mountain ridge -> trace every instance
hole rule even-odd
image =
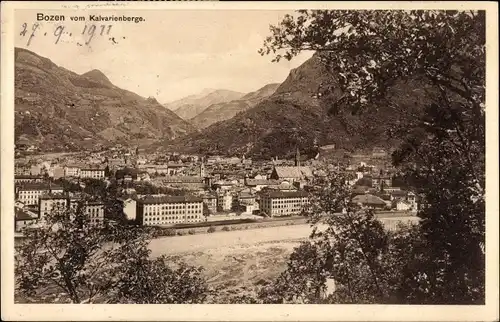
[[[255,91],[249,93],[237,100],[221,103],[211,105],[194,117],[189,120],[196,128],[201,129],[205,128],[214,123],[230,119],[239,113],[247,110],[253,107],[261,101],[273,94],[275,90],[279,87],[280,83],[275,83],[271,84],[268,84]]]
[[[430,87],[419,77],[396,80],[388,91],[387,100],[395,101],[393,105],[383,102],[358,115],[353,115],[348,106],[333,109],[344,95],[339,85],[338,77],[330,72],[322,63],[319,54],[314,55],[300,66],[290,71],[287,78],[272,95],[248,110],[239,113],[230,119],[215,123],[200,131],[175,140],[171,145],[175,149],[191,152],[236,155],[251,155],[258,158],[289,157],[293,155],[297,147],[304,151],[311,149],[314,141],[321,145],[333,144],[340,149],[355,151],[370,149],[376,146],[390,148],[400,144],[401,138],[389,136],[390,129],[406,123],[419,115],[429,98]]]
[[[170,140],[196,130],[190,124],[162,106],[155,100],[147,99],[135,93],[119,88],[111,83],[104,73],[98,70],[92,70],[81,75],[55,64],[49,59],[23,48],[15,48],[15,135],[16,141],[21,139],[50,151],[63,150],[77,150],[118,143],[126,145],[151,143],[157,140]]]
[[[202,112],[211,105],[216,104],[223,103],[238,99],[244,96],[246,93],[223,89],[218,89],[205,94],[200,93],[188,96],[166,104],[165,107],[175,112],[180,117],[185,120],[189,120]]]

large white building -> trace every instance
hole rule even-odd
[[[52,185],[45,183],[23,183],[16,187],[16,200],[20,202],[25,205],[36,205],[39,201],[39,197],[45,194],[52,193],[63,193],[63,188],[59,186]]]
[[[72,198],[64,194],[48,194],[39,197],[39,218],[42,219],[48,214],[53,211],[60,210],[65,210],[71,207],[71,208],[76,209],[79,200],[76,198]],[[90,201],[84,202],[84,210],[83,210],[90,220],[91,224],[98,224],[103,222],[104,218],[104,203],[100,202]]]
[[[80,167],[71,165],[67,165],[69,166],[64,167],[64,176],[67,177],[79,177],[80,175]]]
[[[169,225],[185,223],[194,223],[204,221],[203,210],[203,199],[199,197],[189,196],[150,196],[137,201],[137,208],[136,210],[137,222],[146,226],[165,225]]]
[[[233,200],[233,195],[228,191],[220,191],[217,195],[217,211],[227,211],[232,210]]]
[[[82,178],[102,179],[106,178],[105,177],[105,171],[104,169],[94,168],[83,168],[80,170],[80,174],[79,177]]]
[[[272,217],[277,216],[286,216],[299,215],[304,208],[309,202],[308,194],[303,191],[267,191],[261,194],[260,199],[260,210],[268,215]]]

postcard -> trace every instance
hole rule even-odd
[[[2,247],[2,320],[30,320],[307,321],[498,321],[498,9],[493,2],[254,2],[194,1],[160,2],[11,2],[2,3],[1,171]]]

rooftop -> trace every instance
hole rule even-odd
[[[267,191],[261,195],[266,196],[272,198],[289,198],[304,197],[308,197],[307,193],[303,191],[281,191],[277,190],[279,191]]]
[[[147,196],[143,199],[136,202],[139,204],[155,204],[176,203],[199,202],[203,202],[202,198],[193,196],[165,196],[157,197],[153,196],[149,195],[151,196]]]
[[[15,175],[15,179],[43,179],[43,176],[37,175]]]
[[[364,195],[359,195],[355,196],[352,200],[353,203],[358,203],[372,205],[377,205],[384,206],[385,204],[384,200],[376,196],[369,194],[362,194]]]
[[[247,179],[246,181],[246,185],[248,186],[267,185],[279,185],[280,183],[280,181],[276,180],[256,179]]]
[[[51,185],[50,183],[42,182],[36,182],[34,183],[28,182],[26,183],[18,184],[19,190],[62,190],[64,189],[60,186],[56,185]]]
[[[21,221],[22,220],[33,220],[37,218],[33,217],[26,212],[22,209],[17,207],[15,207],[15,220]]]
[[[303,166],[298,167],[294,166],[278,166],[273,169],[275,170],[277,175],[282,178],[294,178],[311,177],[313,176],[312,171],[309,167]]]
[[[168,183],[203,183],[204,181],[205,180],[201,177],[197,176],[167,176],[165,177],[161,177],[157,179],[161,181],[161,182]]]

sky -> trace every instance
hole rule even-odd
[[[164,10],[120,11],[120,15],[141,17],[145,20],[139,23],[129,22],[89,22],[89,14],[111,15],[118,13],[111,11],[77,11],[79,16],[85,17],[86,21],[71,22],[70,17],[77,12],[47,11],[41,13],[48,15],[65,14],[65,22],[41,21],[28,44],[37,15],[41,11],[25,10],[16,12],[15,22],[20,32],[16,34],[15,45],[32,51],[51,60],[56,64],[79,74],[95,69],[102,71],[116,86],[132,91],[144,97],[154,96],[163,104],[189,95],[196,94],[207,88],[233,90],[243,92],[250,92],[270,83],[279,83],[285,80],[291,69],[296,68],[311,56],[311,52],[302,53],[291,61],[271,62],[272,56],[260,56],[257,52],[266,37],[270,35],[269,25],[278,23],[285,14],[293,12],[273,10]],[[93,23],[97,26],[94,36],[88,45],[83,44],[89,39],[88,31]],[[55,40],[63,27],[62,34],[57,44]],[[103,37],[100,34],[102,25],[104,25]],[[21,34],[25,22],[26,32]],[[108,24],[112,26],[107,36]]]

